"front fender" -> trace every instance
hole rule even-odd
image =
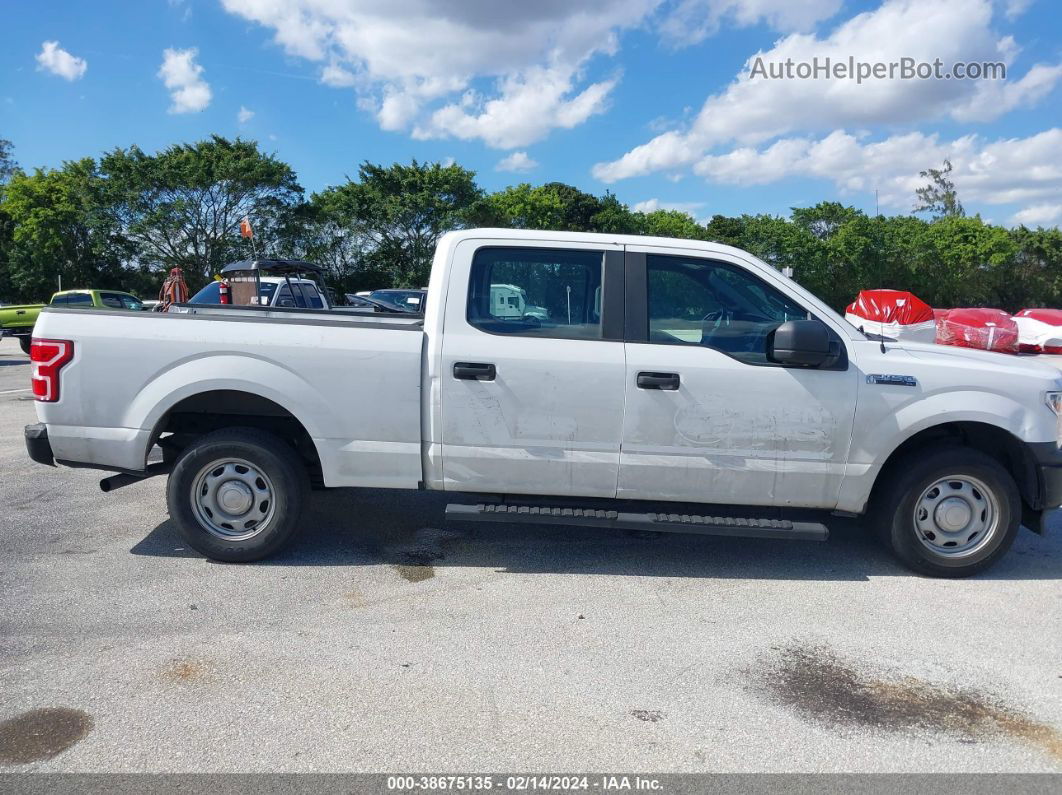
[[[878,411],[866,411],[862,401],[857,415],[856,428],[838,503],[839,510],[861,513],[865,508],[877,477],[886,462],[900,446],[918,434],[932,428],[959,422],[979,423],[1003,430],[1023,443],[1056,441],[1055,418],[1048,408],[1039,403],[1023,402],[1002,394],[972,390],[954,390],[918,397],[895,407],[871,406]],[[897,391],[904,387],[890,387]]]

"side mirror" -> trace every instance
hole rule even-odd
[[[295,304],[294,300],[289,298],[283,298],[278,302],[278,306],[284,308],[294,308]]]
[[[767,340],[767,357],[769,361],[787,365],[810,367],[817,367],[826,362],[832,355],[829,333],[827,327],[818,320],[792,320],[783,323],[770,333]]]

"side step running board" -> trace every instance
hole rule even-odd
[[[824,541],[828,539],[829,530],[822,523],[750,517],[732,517],[652,512],[631,512],[601,509],[492,503],[473,504],[448,504],[445,512],[448,519],[467,521],[573,525],[739,537]]]

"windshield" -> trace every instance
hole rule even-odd
[[[425,293],[419,290],[384,289],[374,291],[368,296],[375,300],[412,312],[420,312],[424,309],[422,305]]]
[[[100,298],[101,304],[106,307],[136,311],[143,311],[144,307],[142,302],[133,295],[122,293],[116,293],[100,292]]]
[[[188,303],[199,304],[220,304],[220,282],[213,281],[205,286],[190,299]],[[264,282],[260,285],[259,294],[259,304],[268,307],[277,289],[277,283]]]

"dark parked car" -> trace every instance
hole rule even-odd
[[[368,298],[391,305],[403,311],[419,313],[424,311],[424,303],[428,292],[423,289],[380,289],[370,293]]]

